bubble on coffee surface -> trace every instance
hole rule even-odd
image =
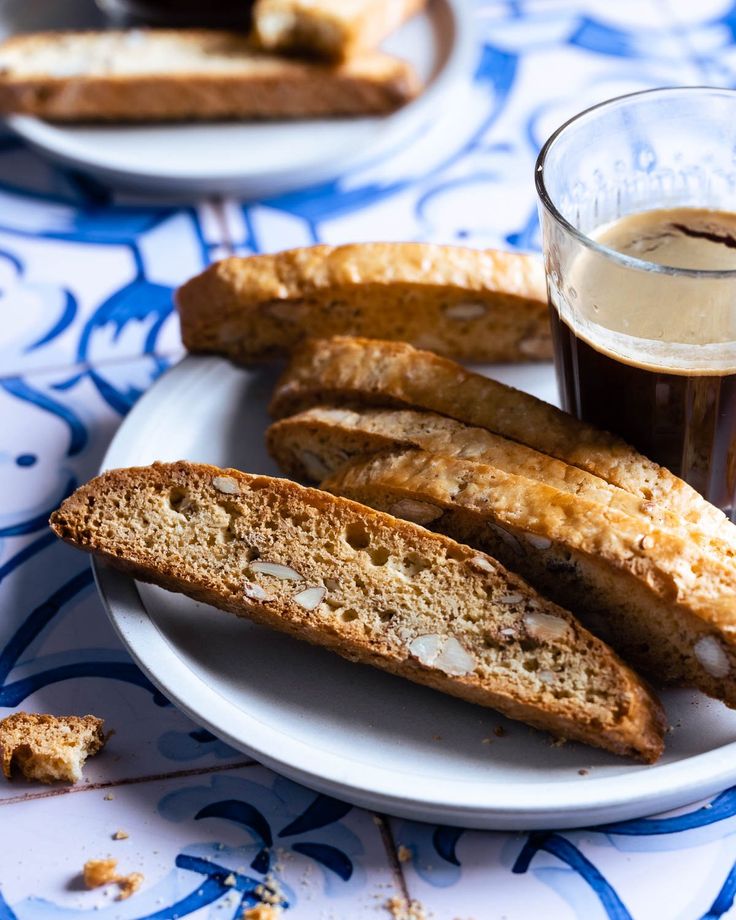
[[[713,271],[736,270],[736,213],[690,208],[652,210],[631,214],[598,228],[590,235],[598,242],[621,253],[653,263],[674,268]]]

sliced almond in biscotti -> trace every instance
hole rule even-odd
[[[61,538],[135,576],[326,647],[350,659],[366,663],[501,712],[558,735],[650,761],[656,759],[662,747],[661,710],[637,676],[567,612],[542,597],[488,556],[417,526],[322,492],[282,480],[197,464],[182,462],[107,472],[76,491],[52,516],[51,527]],[[213,483],[225,476],[238,484],[237,492],[223,493]]]
[[[702,551],[712,553],[721,561],[729,559],[736,563],[736,549],[713,534],[703,531],[663,505],[642,502],[640,498],[588,472],[484,429],[466,425],[451,418],[426,411],[361,407],[317,406],[276,422],[267,430],[266,439],[270,454],[286,474],[299,480],[319,483],[349,460],[384,450],[417,447],[440,455],[490,464],[500,470],[526,477],[630,516],[693,541]]]
[[[324,489],[415,521],[414,508],[423,508],[422,524],[494,555],[548,596],[572,610],[591,629],[602,636],[627,659],[661,681],[693,686],[736,707],[736,575],[732,567],[701,551],[691,541],[581,497],[485,464],[411,450],[377,455],[349,464],[323,483]]]
[[[408,341],[463,360],[478,361],[525,361],[551,358],[551,345],[542,265],[536,257],[523,254],[418,243],[365,243],[337,246],[320,245],[272,254],[229,258],[213,264],[178,290],[176,296],[184,343],[189,351],[222,354],[239,363],[286,355],[308,336],[365,335]]]
[[[346,337],[309,341],[296,351],[276,388],[271,405],[271,413],[277,419],[320,403],[349,404],[426,409],[496,433],[585,470],[641,498],[642,503],[663,505],[703,530],[717,534],[720,539],[736,549],[736,529],[719,510],[704,500],[694,489],[611,434],[599,430],[530,395],[466,369],[452,361],[404,343]]]

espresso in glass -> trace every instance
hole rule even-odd
[[[679,290],[662,291],[621,265],[583,252],[570,268],[568,296],[574,303],[566,304],[559,290],[550,288],[550,313],[561,397],[564,409],[599,427],[616,432],[642,452],[687,480],[717,506],[732,509],[736,492],[736,361],[723,353],[721,362],[706,367],[704,351],[719,352],[718,343],[729,343],[734,335],[736,289],[719,278],[707,285],[700,277],[695,290],[690,277],[682,279]],[[591,239],[617,252],[661,266],[698,271],[736,271],[736,213],[692,208],[673,208],[631,213],[591,231]],[[588,336],[580,322],[575,329],[566,315],[573,309],[591,318]],[[662,296],[672,298],[662,310]]]
[[[558,384],[563,408],[585,421],[619,435],[649,457],[674,471],[734,519],[736,512],[736,91],[701,87],[685,87],[642,92],[610,100],[581,113],[557,130],[544,145],[537,162],[536,180]]]
[[[208,3],[197,0],[96,0],[98,7],[117,25],[148,25],[164,27],[248,27],[250,20],[250,8],[252,4],[247,0],[218,0]]]

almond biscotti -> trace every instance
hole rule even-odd
[[[444,456],[491,465],[501,471],[525,477],[637,519],[644,517],[647,525],[672,532],[694,543],[701,551],[713,554],[718,559],[736,564],[736,548],[711,533],[702,531],[675,512],[653,502],[642,503],[640,498],[590,473],[484,429],[469,426],[448,417],[425,411],[362,407],[317,406],[271,424],[266,433],[268,451],[284,473],[300,481],[319,483],[350,460],[382,451],[415,447]]]
[[[613,435],[597,429],[528,394],[468,370],[450,360],[403,343],[346,337],[307,341],[294,354],[275,390],[270,409],[276,419],[322,403],[426,409],[486,429],[585,470],[641,498],[644,515],[652,504],[660,504],[693,524],[697,529],[714,534],[730,547],[736,547],[736,530],[721,511],[708,503],[690,486]]]
[[[253,28],[256,39],[263,48],[276,52],[313,54],[332,59],[344,59],[358,52],[374,48],[407,19],[425,6],[427,0],[256,0],[253,10]]]
[[[184,343],[189,351],[221,354],[241,363],[286,355],[306,338],[339,335],[366,335],[410,342],[462,360],[484,362],[521,361],[552,358],[542,263],[537,258],[524,254],[417,243],[365,243],[334,247],[325,245],[289,250],[275,254],[228,258],[213,265],[178,289],[176,296]]]
[[[557,735],[653,762],[662,749],[661,708],[641,681],[601,642],[584,630],[569,613],[549,602],[491,558],[424,529],[339,498],[286,481],[198,464],[180,462],[107,472],[79,489],[52,516],[51,527],[59,537],[135,576],[326,647],[350,659],[364,662],[475,703],[491,707]]]
[[[62,782],[75,783],[81,779],[83,767],[87,759],[100,751],[105,744],[104,721],[94,716],[57,716],[46,714],[15,712],[0,721],[0,764],[6,778],[11,779],[16,772],[28,780],[46,783]]]
[[[684,538],[585,498],[482,463],[410,450],[376,455],[345,466],[324,482],[322,488],[424,525],[493,554],[549,596],[570,609],[630,661],[662,681],[694,686],[736,708],[736,571]]]
[[[35,33],[15,36],[0,44],[0,114],[22,113],[58,121],[100,121],[104,122],[298,118],[361,114],[378,114],[393,111],[414,97],[420,85],[409,63],[377,52],[367,53],[338,65],[283,58],[254,50],[244,34],[219,30],[132,30],[128,31]]]

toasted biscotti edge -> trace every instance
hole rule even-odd
[[[704,532],[716,534],[721,541],[736,550],[736,529],[719,509],[710,504],[690,486],[618,438],[582,422],[535,397],[471,371],[449,359],[404,343],[335,335],[329,339],[311,339],[295,350],[274,391],[269,409],[273,418],[282,418],[320,403],[427,409],[476,427],[482,427],[587,471],[641,498],[643,510],[651,502],[662,504]]]
[[[551,358],[551,342],[542,266],[535,257],[518,253],[419,243],[360,243],[335,247],[322,245],[246,257],[230,257],[212,265],[180,287],[175,296],[185,345],[191,352],[218,353],[240,363],[286,356],[307,337],[368,334],[390,340],[405,340],[466,361],[483,362],[544,360]]]
[[[638,526],[637,522],[539,483],[530,482],[483,464],[403,449],[377,454],[348,463],[321,484],[324,489],[419,523],[495,556],[541,591],[572,611],[636,666],[658,681],[695,686],[710,695],[736,707],[736,601],[732,573],[670,533]]]
[[[0,114],[28,114],[56,121],[169,121],[235,119],[303,118],[391,112],[415,97],[421,87],[412,66],[405,61],[375,51],[336,66],[280,58],[252,52],[245,38],[237,33],[211,30],[157,30],[141,34],[141,40],[154,46],[172,39],[183,47],[202,45],[202,65],[189,71],[142,70],[123,74],[105,71],[65,75],[70,65],[62,62],[55,71],[17,74],[7,62],[0,74]],[[62,42],[109,42],[117,36],[124,40],[131,32],[63,33],[17,35],[0,44],[0,64],[21,52],[31,56],[36,48],[52,47]],[[237,43],[243,54],[242,70],[207,70],[207,47],[218,35]],[[75,52],[83,58],[89,53],[84,45]],[[113,53],[126,53],[124,46]]]
[[[217,497],[232,513],[240,501],[233,488],[257,492],[269,507],[291,508],[296,519],[307,511],[321,527],[341,521],[341,526],[367,528],[377,539],[432,558],[446,558],[445,565],[471,567],[462,578],[463,592],[481,590],[485,578],[498,579],[501,572],[503,592],[531,599],[537,596],[516,577],[507,573],[493,560],[484,560],[481,567],[476,552],[437,535],[350,502],[285,481],[181,462],[107,473],[77,490],[52,517],[52,528],[64,539],[131,574],[323,646],[353,660],[359,660],[471,701],[494,706],[509,715],[553,733],[652,761],[661,750],[663,721],[660,706],[645,686],[612,652],[583,630],[568,613],[541,599],[534,602],[567,622],[580,641],[603,670],[596,681],[609,674],[628,701],[610,725],[595,719],[588,725],[582,717],[563,716],[571,704],[559,701],[552,712],[508,696],[506,692],[492,691],[473,674],[453,678],[415,660],[400,643],[398,659],[395,645],[386,645],[383,632],[378,633],[378,645],[371,646],[372,639],[358,639],[350,626],[326,617],[327,607],[310,613],[293,604],[273,605],[237,591],[234,596],[182,569],[176,553],[167,552],[166,564],[153,569],[145,546],[123,547],[115,543],[115,529],[108,513],[102,526],[110,541],[95,540],[95,530],[86,517],[91,499],[98,515],[108,507],[102,502],[107,488],[115,489],[111,502],[142,487],[141,476],[150,478],[156,489],[192,489],[195,481],[205,489],[208,507],[212,490],[228,489]],[[293,560],[302,570],[314,563],[314,539],[305,537],[306,555]],[[210,541],[207,526],[199,520],[191,539]],[[208,562],[222,570],[222,559],[213,561],[212,554],[221,551],[213,548],[206,553]],[[289,553],[305,551],[294,538],[289,541]],[[161,539],[151,535],[151,546],[163,545]],[[360,592],[352,604],[367,603]],[[367,557],[358,553],[363,565],[372,566]],[[199,501],[199,493],[191,492],[193,502]],[[438,629],[433,613],[433,630]],[[231,550],[241,552],[239,544]]]
[[[266,432],[266,448],[284,474],[299,481],[319,484],[348,461],[382,451],[416,447],[434,454],[493,466],[504,472],[521,476],[629,516],[647,530],[654,526],[695,544],[700,552],[712,555],[719,562],[736,568],[736,550],[713,533],[703,531],[666,507],[649,502],[643,503],[637,496],[590,473],[481,428],[474,427],[427,410],[377,408],[369,406],[316,406],[272,423]]]

